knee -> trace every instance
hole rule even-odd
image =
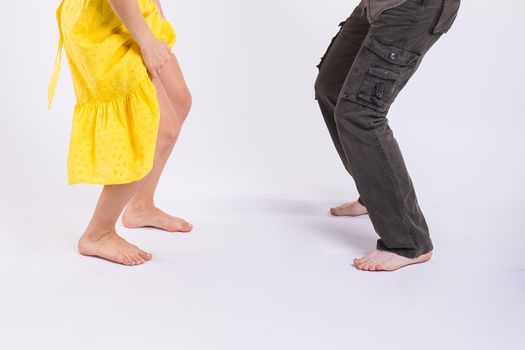
[[[181,127],[180,123],[176,121],[176,118],[170,118],[170,122],[165,123],[162,128],[159,129],[158,137],[161,139],[159,144],[167,149],[171,149],[171,148],[176,142],[178,138],[180,133]]]
[[[356,107],[353,102],[347,100],[343,98],[340,98],[337,103],[334,113],[334,119],[337,126],[339,130],[343,130],[350,134],[354,135],[360,131],[363,131],[367,129],[367,117],[362,113],[362,109]]]
[[[186,90],[179,99],[179,101],[177,105],[177,113],[182,121],[184,121],[187,117],[191,109],[192,105],[192,97],[191,93],[187,90]]]
[[[373,131],[379,131],[388,127],[388,121],[384,114],[368,107],[341,97],[336,106],[334,116],[335,122],[339,130],[343,130],[354,137],[359,136],[359,138],[369,138]]]

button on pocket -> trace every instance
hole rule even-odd
[[[345,89],[341,97],[382,113],[387,112],[390,106],[396,98],[400,88],[417,68],[421,55],[410,51],[398,46],[390,45],[386,45],[374,38],[368,38],[362,45],[367,49],[362,52],[362,56],[356,65],[356,76]],[[361,82],[361,86],[353,84],[357,79]]]
[[[419,58],[419,55],[400,48],[383,44],[377,40],[371,39],[364,43],[365,47],[366,47],[377,55],[384,60],[395,65],[400,66],[412,66],[416,64]]]

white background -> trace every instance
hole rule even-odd
[[[153,262],[133,269],[79,256],[74,247],[89,218],[100,189],[94,186],[67,186],[65,165],[74,96],[65,58],[53,110],[47,113],[47,90],[58,38],[54,13],[59,1],[3,1],[0,16],[0,30],[3,39],[0,60],[0,184],[0,349],[169,349],[256,350],[384,348],[395,349],[524,349],[523,318],[525,309],[524,94],[525,30],[523,26],[524,1],[464,0],[455,27],[436,44],[391,110],[389,118],[401,146],[434,238],[435,260],[394,273],[363,273],[352,268],[351,261],[374,247],[376,237],[367,218],[331,218],[328,207],[356,198],[355,186],[341,165],[312,95],[317,63],[338,27],[358,3],[354,0],[276,0],[254,1],[228,0],[164,1],[165,13],[179,34],[175,49],[194,97],[194,107],[157,193],[159,206],[194,223],[195,231],[189,235],[172,235],[151,230],[120,230],[124,236],[155,254]]]

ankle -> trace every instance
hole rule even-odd
[[[130,211],[135,212],[142,212],[155,208],[155,204],[154,204],[153,200],[133,200],[128,203],[128,204],[126,208],[126,212]]]
[[[81,238],[81,240],[86,240],[91,242],[95,242],[98,241],[103,238],[113,234],[116,234],[116,229],[114,228],[105,228],[107,229],[92,227],[88,227],[84,233]]]
[[[84,232],[82,238],[92,241],[95,240],[95,241],[112,233],[116,233],[116,222],[107,222],[104,220],[98,220],[98,218],[92,218]]]

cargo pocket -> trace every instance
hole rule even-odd
[[[380,112],[386,112],[399,92],[400,89],[413,73],[418,64],[421,55],[390,45],[385,45],[374,39],[369,39],[363,44],[367,51],[359,64],[363,64],[370,65],[364,73],[364,77],[357,91],[355,86],[349,86],[343,96],[345,98]]]
[[[339,26],[340,28],[338,32],[332,39],[324,55],[321,57],[320,62],[316,67],[320,70],[327,56],[335,41],[339,35],[342,30],[344,25],[346,24],[347,20],[344,21],[339,24]]]
[[[444,0],[443,6],[440,13],[435,25],[431,28],[431,33],[436,34],[443,34],[449,31],[453,24],[458,13],[460,6],[460,0]]]
[[[370,67],[365,77],[357,95],[358,98],[366,102],[368,106],[381,112],[386,111],[390,103],[391,97],[392,99],[395,84],[398,79],[399,74],[382,68]]]

